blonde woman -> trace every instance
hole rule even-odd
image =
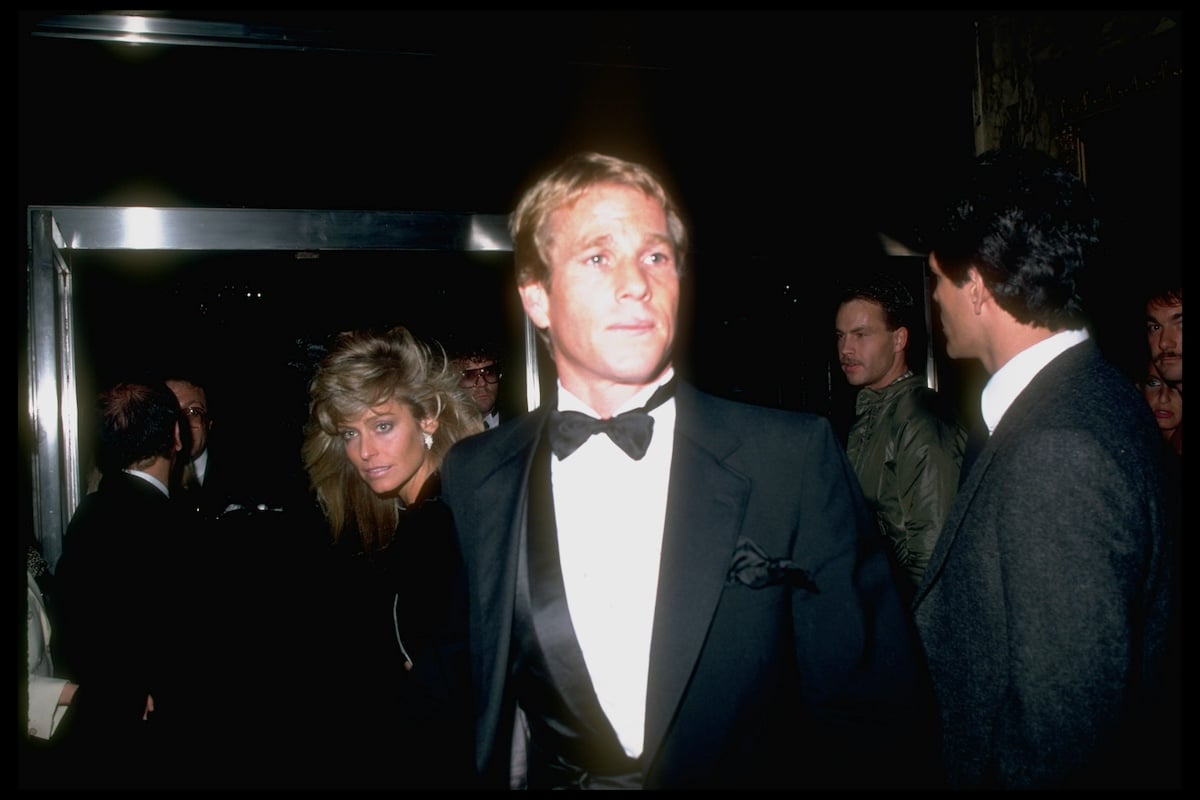
[[[320,364],[310,384],[310,413],[303,444],[303,461],[328,526],[332,545],[329,641],[332,668],[343,677],[331,694],[335,702],[331,756],[346,767],[341,777],[362,788],[463,788],[469,775],[472,735],[466,658],[465,598],[452,518],[441,500],[439,467],[452,444],[484,429],[478,408],[460,387],[460,374],[449,367],[444,353],[399,327],[383,333],[359,331],[342,334]]]

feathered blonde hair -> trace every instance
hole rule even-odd
[[[399,518],[395,500],[378,498],[353,467],[344,451],[340,430],[345,421],[390,400],[408,405],[417,419],[435,418],[440,422],[428,455],[437,470],[450,447],[461,438],[484,430],[476,403],[459,387],[459,374],[450,368],[444,349],[420,341],[405,327],[396,327],[383,333],[352,331],[341,334],[328,354],[322,359],[309,385],[310,409],[301,452],[311,486],[330,525],[333,541],[338,541],[347,530],[356,527],[364,552],[380,550],[391,542]]]

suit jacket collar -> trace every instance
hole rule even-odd
[[[742,445],[740,439],[723,426],[720,410],[715,401],[682,381],[676,392],[676,427],[650,661],[643,764],[651,769],[696,662],[726,579],[749,493],[747,480],[723,462]],[[479,442],[483,449],[471,457],[492,466],[478,477],[475,494],[487,517],[465,522],[498,533],[478,540],[480,564],[495,564],[495,569],[479,570],[473,590],[486,622],[476,629],[487,661],[477,666],[497,686],[505,685],[511,647],[511,631],[520,540],[526,516],[530,466],[551,410],[544,405],[491,431]],[[501,720],[505,698],[496,695],[477,698],[485,719]],[[493,741],[480,741],[478,753],[493,753]],[[481,735],[490,736],[493,725],[483,725]]]
[[[473,571],[472,603],[477,610],[472,616],[481,621],[472,623],[473,635],[480,644],[474,657],[481,659],[474,666],[488,686],[507,686],[519,551],[526,515],[529,472],[536,447],[550,411],[544,406],[487,432],[477,439],[481,449],[471,457],[473,462],[492,466],[476,477],[474,492],[480,512],[475,518],[455,521],[474,529],[490,531],[489,535],[473,539],[480,565],[492,565]],[[496,722],[504,719],[504,707],[509,698],[497,693],[476,695],[480,717],[487,722],[477,728],[476,752],[485,758],[494,758]],[[486,774],[494,767],[489,763],[478,763],[478,768]]]
[[[158,486],[139,476],[122,470],[103,475],[98,488],[108,492],[114,492],[123,495],[133,494],[141,497],[158,499],[165,502],[169,499]]]
[[[980,487],[994,457],[1016,433],[1042,420],[1042,412],[1036,407],[1048,397],[1053,397],[1057,389],[1064,381],[1079,380],[1080,372],[1086,372],[1101,361],[1101,354],[1095,342],[1089,339],[1069,348],[1046,364],[1013,401],[971,466],[961,485],[912,603],[914,607],[926,596],[944,564],[950,549],[959,532],[965,509],[969,507]]]
[[[695,666],[724,585],[750,490],[745,478],[724,466],[724,459],[740,446],[740,441],[728,431],[706,396],[682,382],[676,392],[676,428],[656,606],[651,646],[643,762],[647,770],[651,768]]]

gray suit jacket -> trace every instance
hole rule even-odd
[[[1075,345],[1048,364],[1014,401],[963,480],[914,601],[914,612],[940,708],[944,765],[951,786],[1033,788],[1134,785],[1148,779],[1130,748],[1149,741],[1145,725],[1163,656],[1170,572],[1161,477],[1156,456],[1161,440],[1147,405],[1127,378],[1102,358],[1094,342]]]
[[[892,785],[907,778],[890,772],[883,759],[898,756],[912,740],[922,677],[914,629],[896,590],[885,551],[839,441],[825,418],[756,407],[715,398],[682,383],[676,393],[676,432],[651,652],[643,760],[646,788]],[[444,499],[452,509],[468,575],[472,672],[477,707],[476,760],[486,782],[506,787],[515,703],[509,679],[518,548],[526,517],[527,476],[550,410],[543,407],[455,445],[442,467]],[[597,502],[607,501],[599,484]]]

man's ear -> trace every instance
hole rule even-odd
[[[893,352],[902,352],[908,347],[909,332],[907,326],[899,326],[893,333]]]
[[[549,327],[548,307],[549,303],[548,296],[543,284],[539,282],[534,282],[522,286],[518,289],[525,313],[536,328],[545,329]]]
[[[967,269],[967,288],[972,306],[976,315],[980,313],[983,302],[991,296],[989,291],[977,267],[972,266]]]
[[[176,421],[174,428],[174,448],[175,452],[181,452],[183,448],[180,430],[180,423]]]

